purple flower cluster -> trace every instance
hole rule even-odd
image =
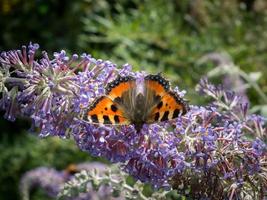
[[[52,197],[56,197],[59,192],[60,192],[60,188],[65,181],[68,180],[67,174],[65,174],[56,170],[52,168],[42,167],[41,167],[31,170],[24,174],[24,175],[21,180],[20,186],[21,194],[24,200],[29,199],[30,194],[30,190],[33,188],[38,187],[42,188],[46,193],[48,196]]]
[[[34,188],[41,188],[49,197],[56,198],[59,194],[63,187],[65,183],[73,179],[75,174],[80,172],[83,170],[89,171],[96,170],[101,174],[107,171],[107,166],[101,163],[94,162],[96,163],[88,163],[72,164],[68,166],[65,170],[59,171],[53,168],[41,167],[33,169],[25,173],[21,179],[20,184],[20,189],[23,200],[27,200],[30,199],[30,191]],[[81,200],[96,199],[100,199],[112,196],[111,192],[112,190],[108,186],[104,186],[100,187],[98,191],[94,191],[92,185],[87,185],[87,192],[80,193],[76,196],[68,198],[70,200]]]
[[[34,126],[41,129],[40,136],[54,135],[64,137],[72,134],[80,149],[86,151],[95,156],[105,157],[112,162],[119,162],[125,171],[137,179],[151,184],[157,188],[162,187],[178,189],[181,194],[186,191],[195,198],[212,197],[216,199],[242,197],[253,192],[261,198],[267,190],[267,161],[266,144],[262,141],[266,139],[266,121],[262,116],[248,114],[248,103],[234,93],[212,85],[205,79],[201,80],[197,88],[201,93],[212,98],[212,103],[207,106],[190,106],[190,110],[186,115],[167,122],[144,125],[140,132],[136,131],[133,126],[115,126],[90,124],[82,120],[86,108],[98,97],[104,94],[104,87],[118,75],[131,75],[140,79],[146,73],[135,73],[131,71],[130,65],[125,65],[120,69],[109,61],[97,60],[88,55],[82,55],[80,61],[75,54],[70,60],[63,51],[54,54],[54,58],[50,60],[45,52],[40,60],[34,60],[34,55],[38,46],[30,44],[27,52],[24,46],[22,51],[1,52],[0,62],[2,65],[0,69],[0,87],[2,94],[0,105],[6,112],[5,116],[9,119],[14,120],[16,116],[27,116],[33,119]]]
[[[29,47],[23,46],[22,50],[15,50],[1,53],[0,58],[1,67],[0,70],[0,91],[2,95],[0,102],[0,108],[6,111],[5,118],[14,121],[17,116],[25,116],[30,117],[33,121],[33,128],[38,127],[41,131],[40,136],[56,135],[59,136],[66,136],[70,131],[70,127],[75,118],[79,116],[94,99],[96,97],[104,93],[104,86],[119,73],[125,75],[129,73],[129,65],[126,65],[119,71],[114,64],[109,61],[97,60],[86,54],[81,55],[81,59],[78,61],[78,55],[74,54],[71,58],[67,57],[65,51],[58,53],[54,53],[54,58],[50,59],[45,51],[42,54],[42,58],[38,60],[33,60],[39,45],[30,43]]]

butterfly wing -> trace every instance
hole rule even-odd
[[[151,113],[148,118],[148,122],[159,121],[164,121],[176,118],[180,115],[184,114],[188,111],[188,107],[186,102],[179,97],[178,95],[173,92],[169,91],[168,93],[163,96],[158,104],[154,106],[154,107],[151,112]]]
[[[172,119],[177,118],[179,115],[184,114],[189,110],[187,102],[180,98],[179,95],[174,92],[170,90],[170,86],[169,82],[162,77],[158,74],[159,75],[149,75],[145,77],[146,98],[148,102],[153,102],[151,103],[150,104],[150,108],[148,112],[147,117],[146,123],[151,123],[159,121],[164,121]],[[148,100],[152,98],[154,100]]]
[[[130,123],[128,119],[124,116],[123,112],[120,108],[119,110],[119,105],[106,96],[103,96],[99,98],[89,107],[87,114],[87,118],[90,122],[104,124],[116,124],[125,125]]]
[[[87,120],[94,123],[109,124],[127,125],[131,123],[127,114],[127,107],[124,103],[125,96],[128,97],[129,101],[131,100],[130,96],[129,91],[134,91],[131,89],[135,87],[135,80],[134,78],[129,76],[125,77],[122,77],[118,76],[115,80],[108,84],[106,88],[106,95],[104,96],[99,97],[89,108],[87,112]]]
[[[106,95],[112,100],[118,101],[119,102],[122,97],[122,95],[136,87],[136,83],[134,78],[130,76],[123,77],[119,76],[115,79],[115,80],[108,84],[106,88]]]

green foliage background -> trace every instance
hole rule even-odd
[[[70,1],[64,0],[60,1],[54,0],[0,0],[0,51],[19,48],[30,41],[39,43],[42,50],[46,50],[51,56],[54,51],[65,49],[69,53],[78,53],[87,52],[98,58],[108,59],[120,65],[127,63],[133,64],[135,70],[145,70],[152,73],[162,72],[175,84],[188,91],[187,97],[194,105],[202,102],[194,92],[194,88],[199,79],[213,69],[215,65],[208,63],[200,66],[196,63],[205,53],[216,52],[227,52],[232,58],[234,63],[246,73],[255,72],[260,72],[262,76],[257,83],[264,94],[267,94],[267,81],[266,77],[267,71],[267,42],[267,2],[263,0],[212,0],[208,1],[196,0],[117,0],[82,0]],[[19,199],[18,188],[19,179],[24,172],[32,168],[43,165],[63,169],[67,164],[93,159],[86,154],[79,151],[73,142],[60,140],[56,138],[50,138],[41,140],[34,134],[26,133],[31,124],[26,120],[10,123],[1,118],[0,123],[0,172],[0,199]],[[248,88],[248,95],[253,105],[266,106],[267,102],[258,96],[257,91]],[[38,190],[34,195],[33,199],[48,199]]]

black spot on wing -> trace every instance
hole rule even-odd
[[[154,120],[157,121],[159,120],[159,117],[160,115],[158,111],[155,115]]]
[[[120,97],[116,97],[114,100],[115,103],[122,103],[122,99]]]
[[[163,102],[161,100],[160,102],[157,106],[158,110],[159,109],[163,106]]]
[[[160,95],[156,95],[155,97],[155,101],[159,101],[161,98],[161,96]]]
[[[168,93],[173,96],[177,103],[181,105],[182,107],[182,113],[183,115],[187,113],[189,110],[189,108],[188,101],[187,101],[182,98],[177,94],[175,92],[172,91]]]
[[[111,105],[111,109],[114,113],[115,112],[117,111],[117,107],[113,104]]]
[[[173,113],[173,117],[171,118],[177,118],[178,117],[180,112],[179,109],[175,109]]]
[[[96,123],[100,123],[99,122],[98,118],[96,114],[92,115],[91,118],[92,122]]]
[[[104,123],[105,124],[111,124],[111,122],[109,118],[109,116],[105,115],[103,115]]]
[[[114,117],[115,124],[116,122],[118,124],[120,122],[119,117],[120,116],[116,115]]]
[[[165,121],[169,119],[168,117],[169,113],[169,111],[165,111],[163,117],[162,116],[161,121]]]

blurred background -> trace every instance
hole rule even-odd
[[[207,76],[216,83],[223,84],[227,88],[246,96],[251,101],[251,111],[267,116],[267,2],[263,0],[213,0],[209,1],[199,0],[90,0],[62,1],[52,0],[0,0],[0,51],[17,49],[31,41],[40,44],[41,50],[46,50],[51,57],[55,51],[63,49],[69,54],[87,52],[96,58],[107,59],[119,65],[126,63],[132,64],[135,70],[144,70],[150,73],[162,72],[174,85],[178,85],[180,89],[187,91],[186,98],[190,100],[190,103],[199,105],[204,103],[206,99],[201,99],[195,91],[195,86],[201,77]],[[93,160],[97,160],[79,151],[73,141],[48,138],[40,140],[34,133],[29,133],[30,123],[27,119],[21,119],[13,123],[0,117],[0,199],[19,199],[19,193],[18,186],[21,175],[28,170],[40,166],[50,166],[59,169],[63,169],[69,164]],[[32,193],[32,199],[50,199],[42,191],[37,189]]]

